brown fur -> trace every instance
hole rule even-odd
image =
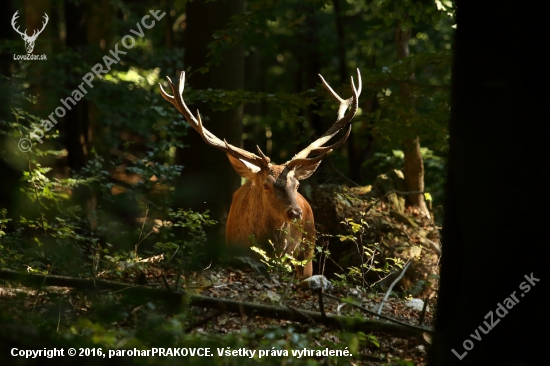
[[[270,165],[269,169],[252,172],[248,170],[243,170],[243,163],[229,155],[230,161],[238,173],[249,180],[234,193],[226,228],[226,240],[228,247],[236,249],[246,249],[255,244],[266,251],[273,252],[267,241],[272,240],[277,253],[292,253],[296,259],[309,261],[305,266],[296,268],[297,274],[301,277],[312,276],[312,260],[314,252],[315,233],[313,213],[309,204],[303,196],[297,192],[298,180],[294,177],[296,169],[278,165]],[[287,210],[299,207],[302,211],[302,219],[298,221],[298,228],[291,224],[292,220],[287,217]],[[264,188],[265,183],[269,189]]]

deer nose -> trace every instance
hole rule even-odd
[[[292,208],[287,211],[287,215],[289,218],[290,219],[301,219],[302,217],[302,212],[301,208]]]

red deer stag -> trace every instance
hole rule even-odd
[[[254,242],[262,246],[271,239],[277,251],[293,254],[296,259],[307,263],[304,267],[296,266],[296,273],[301,277],[312,275],[312,260],[314,253],[315,231],[313,215],[310,205],[298,191],[299,181],[311,176],[326,156],[345,142],[351,131],[351,121],[358,109],[358,100],[362,86],[360,73],[357,69],[358,89],[351,77],[352,97],[346,100],[340,98],[319,74],[325,87],[340,104],[336,121],[323,135],[282,165],[273,164],[257,145],[258,155],[239,148],[219,139],[204,127],[198,110],[196,117],[191,114],[183,99],[185,72],[181,73],[178,89],[167,76],[173,96],[166,93],[159,83],[162,96],[179,110],[189,123],[201,136],[206,143],[225,152],[236,172],[242,177],[247,178],[247,182],[234,193],[226,227],[226,243],[231,248],[249,248]],[[344,136],[333,145],[323,146],[346,126],[347,130]]]

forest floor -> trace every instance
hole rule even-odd
[[[237,270],[217,270],[203,273],[196,285],[202,289],[201,295],[234,300],[241,302],[259,302],[271,305],[277,305],[282,302],[284,307],[307,310],[318,312],[320,307],[317,294],[296,284],[285,283],[276,275],[271,275],[267,278],[254,272],[245,273]],[[393,364],[397,360],[409,361],[416,365],[424,365],[428,346],[426,341],[417,339],[397,337],[391,334],[375,333],[367,336],[357,349],[365,363],[355,363],[369,365],[382,365]],[[226,313],[205,325],[197,327],[194,331],[202,333],[216,333],[220,334],[237,333],[245,327],[252,331],[263,328],[288,326],[294,323],[290,321],[248,316]],[[385,293],[365,292],[359,286],[353,287],[338,283],[330,293],[337,297],[352,299],[356,303],[372,311],[377,311]],[[381,314],[414,325],[418,325],[422,306],[414,308],[406,305],[408,300],[391,295],[385,302]],[[324,309],[327,314],[333,314],[370,319],[376,317],[338,300],[324,298]],[[313,322],[297,326],[303,330],[313,327],[319,328],[318,337],[330,342],[340,343],[338,331]],[[430,305],[423,320],[423,326],[432,328],[434,319]],[[203,288],[202,281],[210,281],[211,285]],[[201,310],[197,313],[207,314],[208,310]],[[432,299],[431,303],[437,302]]]
[[[343,349],[351,344],[356,344],[349,348],[353,356],[346,360],[340,360],[343,364],[364,365],[425,365],[426,353],[429,345],[425,338],[405,338],[389,333],[354,334],[316,323],[312,319],[308,324],[269,317],[253,316],[222,311],[218,311],[192,306],[188,312],[186,333],[198,336],[219,336],[223,343],[223,338],[243,334],[262,334],[276,344],[287,347],[299,344],[308,349]],[[317,294],[292,282],[292,277],[273,274],[264,275],[251,271],[216,268],[211,268],[182,277],[180,282],[185,283],[186,292],[209,297],[292,309],[319,312],[319,302]],[[35,316],[48,318],[57,323],[57,329],[70,327],[72,322],[83,317],[91,319],[103,316],[95,304],[100,297],[113,296],[107,293],[93,295],[64,287],[44,287],[39,290],[26,287],[2,286],[0,290],[0,308],[8,310],[17,320]],[[135,283],[137,278],[148,287],[164,289],[168,286],[174,288],[175,273],[170,274],[158,264],[151,263],[135,271],[128,270],[119,278],[106,274],[101,278]],[[365,291],[359,287],[337,282],[329,293],[339,298],[347,298],[367,309],[376,311],[385,293]],[[384,304],[382,314],[412,325],[418,325],[422,306],[414,308],[407,305],[410,300],[391,295]],[[136,329],[152,308],[142,304],[130,307],[126,306],[125,317],[111,324],[114,329]],[[329,298],[324,298],[324,309],[327,314],[335,314],[371,320],[374,316],[343,302]],[[436,302],[432,297],[423,321],[423,327],[433,328],[433,307]],[[170,311],[160,305],[156,310],[168,320],[171,316]],[[269,343],[251,340],[247,347],[264,347]],[[334,364],[334,357],[330,360],[315,356],[314,361],[324,364]],[[293,343],[288,339],[299,335],[308,341]],[[296,364],[287,358],[286,364]],[[355,337],[358,342],[349,341]]]

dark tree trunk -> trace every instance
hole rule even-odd
[[[301,85],[302,89],[295,91],[300,93],[305,89],[313,89],[319,84],[320,62],[321,56],[319,53],[319,44],[320,40],[318,35],[320,27],[318,19],[316,17],[316,7],[306,3],[302,7],[302,12],[305,17],[304,23],[298,34],[301,39],[300,55],[301,71],[302,75],[298,75],[299,78],[305,80],[305,85]],[[307,120],[313,128],[315,135],[320,136],[325,132],[325,126],[323,119],[313,111],[322,107],[322,101],[317,99],[317,106],[307,108],[305,112]],[[303,127],[299,125],[297,133],[305,133],[310,134],[311,130],[305,132]],[[319,168],[318,172],[322,170],[324,166],[323,163]],[[303,147],[307,146],[311,142],[307,141]],[[302,147],[297,147],[297,152]]]
[[[217,248],[223,243],[223,234],[227,217],[233,194],[240,185],[240,179],[231,166],[226,156],[220,151],[206,144],[194,130],[190,129],[183,142],[190,147],[178,150],[175,162],[184,166],[181,178],[177,183],[175,204],[179,207],[193,209],[199,211],[210,210],[212,218],[221,223],[208,232],[210,248],[206,251],[214,256],[219,252]],[[230,0],[222,2],[213,2],[195,1],[187,3],[187,24],[184,37],[185,54],[184,63],[186,69],[191,71],[186,80],[191,87],[197,90],[204,90],[209,88],[231,90],[242,89],[244,77],[244,54],[242,45],[235,46],[225,52],[219,65],[211,67],[208,73],[194,72],[207,64],[208,44],[213,41],[212,35],[214,31],[226,28],[231,16],[242,12],[244,8],[243,0]],[[242,144],[242,107],[222,112],[214,112],[208,104],[197,103],[189,106],[193,111],[200,110],[206,127],[215,135],[237,146]]]
[[[175,44],[173,26],[175,19],[173,15],[172,17],[171,10],[171,4],[169,4],[168,0],[160,0],[160,7],[166,14],[166,19],[163,23],[164,31],[164,47],[169,50],[173,48]]]
[[[92,54],[99,49],[107,52],[110,46],[110,41],[113,35],[113,21],[114,11],[109,0],[103,0],[87,4],[65,1],[64,6],[65,19],[67,31],[66,46],[77,52],[82,52],[86,50]],[[94,103],[85,97],[67,112],[65,119],[65,145],[68,151],[68,164],[72,173],[77,172],[87,164],[92,150],[104,158],[108,158],[107,146],[101,143],[103,127],[100,122],[100,111]],[[99,193],[96,189],[86,186],[79,186],[73,192],[72,200],[87,212],[89,229],[95,233],[99,226],[97,209],[99,198]],[[75,90],[83,74],[78,74],[72,79],[76,80],[67,85],[68,90]],[[105,237],[101,237],[101,242],[105,241]]]
[[[404,167],[405,187],[406,191],[424,191],[424,169],[423,160],[420,151],[420,142],[418,137],[407,141],[402,141],[404,156]],[[399,59],[409,57],[409,42],[411,33],[411,29],[405,30],[402,29],[400,22],[397,22],[395,33],[395,39],[397,51],[397,56]],[[410,194],[406,196],[407,206],[412,206],[417,208],[424,215],[430,215],[425,203],[423,194]],[[406,83],[400,84],[400,90],[402,102],[406,104],[413,103],[411,96]],[[414,78],[413,74],[410,78]]]
[[[113,21],[114,17],[114,9],[110,0],[91,1],[86,8],[86,36],[88,45],[93,49],[101,49],[101,53],[108,54],[111,45],[115,30]],[[106,158],[110,155],[106,144],[102,143],[103,137],[103,127],[100,122],[101,118],[101,112],[95,103],[89,101],[88,106],[88,118],[89,126],[88,130],[82,131],[86,137],[86,142],[95,150],[97,154]]]
[[[539,27],[546,19],[548,12],[511,2],[487,3],[459,2],[455,42],[450,139],[443,236],[441,278],[436,333],[430,355],[430,365],[540,365],[548,363],[548,334],[545,328],[550,323],[547,295],[550,283],[544,251],[548,244],[548,221],[546,211],[549,205],[547,169],[548,143],[549,89],[548,58],[539,48],[544,40]],[[488,329],[484,322],[498,324],[486,335],[477,328]],[[506,298],[513,307],[497,311]],[[532,276],[540,281],[532,280],[534,287],[524,276]],[[474,339],[476,332],[482,337],[480,341]]]
[[[35,29],[37,31],[42,28],[45,21],[44,14],[48,14],[49,20],[46,26],[37,38],[34,48],[33,54],[46,54],[49,58],[53,57],[52,52],[51,37],[53,25],[52,14],[50,7],[50,1],[46,0],[38,2],[29,0],[24,0],[24,25],[21,17],[17,20],[21,31],[26,29],[28,35],[32,35]],[[55,97],[55,93],[51,93],[52,87],[52,80],[47,77],[48,73],[48,69],[52,64],[48,61],[43,61],[39,62],[33,62],[33,66],[28,69],[28,77],[30,88],[30,92],[37,97],[37,102],[33,109],[33,113],[39,116],[43,116],[49,112],[54,103]],[[23,13],[20,10],[19,14]],[[23,48],[21,48],[23,55]]]
[[[15,198],[20,190],[19,183],[22,173],[20,169],[13,166],[9,156],[2,156],[0,159],[0,173],[3,177],[0,181],[0,209],[7,209],[9,217],[20,217],[14,214],[18,206]],[[13,54],[9,53],[4,49],[0,54],[0,119],[8,121],[14,119],[11,109],[12,89],[10,80],[4,78],[11,78],[11,67],[13,60]],[[3,6],[3,10],[0,14],[0,38],[7,40],[15,39],[15,36],[19,37],[16,32],[12,29],[11,22],[11,18],[15,12],[12,8],[11,1],[7,1]],[[8,139],[0,139],[0,147],[3,151]]]
[[[250,91],[261,92],[265,92],[265,73],[262,68],[262,61],[260,53],[256,50],[250,50],[245,59],[244,89]],[[249,124],[243,127],[243,133],[253,137],[243,141],[243,148],[248,151],[255,151],[257,144],[269,157],[273,153],[272,138],[266,137],[266,127],[255,124]],[[261,116],[265,115],[266,108],[266,101],[259,102],[261,103],[245,104],[243,113],[252,116]]]
[[[374,151],[374,137],[372,133],[372,127],[373,121],[369,119],[363,121],[354,129],[354,133],[350,134],[347,143],[349,170],[349,175],[351,179],[361,185],[367,182],[372,182],[376,177],[370,169],[370,167],[363,167],[363,162],[372,158]],[[364,88],[359,101],[363,113],[368,116],[375,112],[378,107],[378,100],[374,91]],[[366,67],[372,70],[376,68],[374,51],[366,56]]]
[[[340,82],[343,83],[346,81],[348,75],[347,68],[345,44],[345,37],[343,24],[343,20],[341,8],[340,0],[333,0],[334,13],[335,17],[335,24],[337,40],[337,46],[338,68],[338,74],[340,78]]]
[[[87,153],[90,149],[89,141],[88,102],[87,98],[84,98],[68,111],[64,119],[65,145],[68,151],[68,164],[70,168],[76,171],[85,166],[87,159]],[[65,43],[67,48],[77,52],[82,52],[87,44],[85,23],[86,15],[84,4],[79,4],[69,1],[64,1],[65,12],[66,36]],[[77,81],[66,86],[68,90],[74,90],[77,86]],[[80,81],[78,74],[74,79]]]
[[[86,48],[93,54],[95,50],[100,49],[107,53],[109,49],[113,31],[113,21],[114,11],[109,0],[102,0],[88,4],[65,1],[65,20],[67,29],[66,46],[77,52],[81,52]],[[68,158],[69,166],[73,171],[77,171],[86,165],[89,158],[89,153],[93,150],[104,156],[108,156],[107,148],[104,144],[98,143],[102,135],[102,128],[99,123],[100,113],[96,105],[85,98],[73,107],[66,115],[66,144],[68,151]],[[75,75],[76,81],[66,87],[70,90],[74,90],[81,81],[82,74]]]
[[[319,84],[320,63],[321,57],[319,50],[319,45],[321,41],[319,38],[320,22],[317,16],[317,11],[316,6],[311,3],[306,2],[298,4],[296,10],[302,14],[305,18],[304,22],[297,32],[298,42],[296,53],[298,61],[298,65],[296,69],[296,77],[295,92],[299,93],[309,89],[315,89]],[[295,146],[293,153],[297,152],[309,145],[311,141],[320,136],[327,130],[327,120],[325,120],[318,114],[314,111],[321,109],[323,105],[323,98],[316,98],[316,106],[310,106],[305,109],[304,114],[305,118],[311,127],[306,128],[301,124],[297,124],[294,128],[290,129],[290,134],[309,137],[296,140],[301,142]],[[326,169],[327,163],[320,165],[315,174],[309,179],[308,183],[312,183],[316,180],[323,176],[323,173]]]
[[[14,30],[11,25],[11,19],[15,12],[12,6],[12,1],[6,1],[2,6],[2,10],[0,13],[0,39],[7,40],[12,40],[19,36]],[[7,49],[5,48],[0,51],[0,74],[4,76],[11,76],[11,67],[13,60],[13,54],[9,53]]]

